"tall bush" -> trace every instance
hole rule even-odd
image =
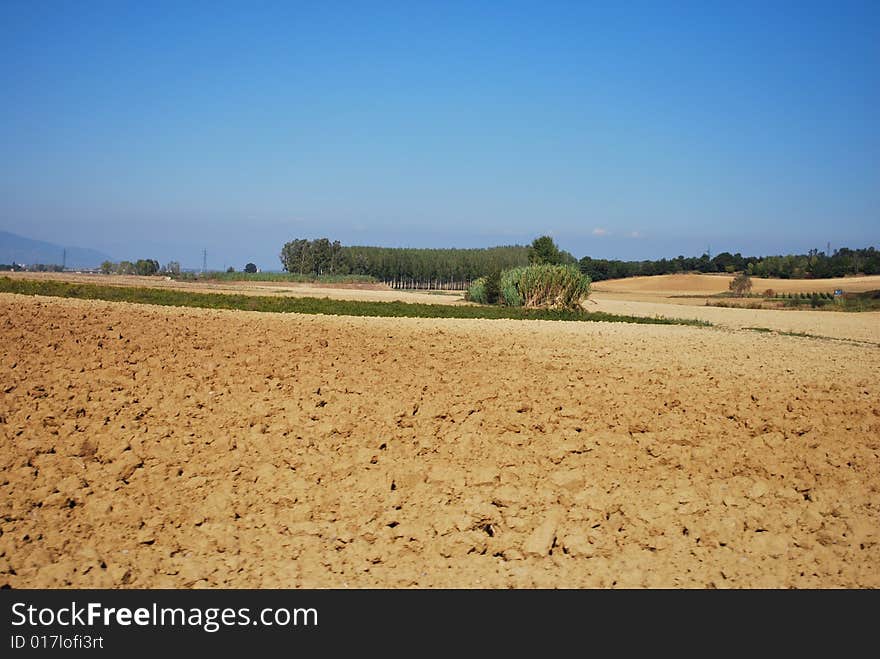
[[[486,288],[486,277],[480,277],[472,282],[466,293],[465,298],[466,300],[476,302],[482,304],[488,304],[488,300]]]
[[[591,280],[574,266],[541,264],[512,269],[503,273],[501,279],[501,297],[506,306],[520,306],[535,308],[579,309],[581,300],[589,295]]]

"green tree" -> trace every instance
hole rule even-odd
[[[311,250],[313,261],[313,269],[316,274],[324,274],[330,271],[332,259],[332,245],[328,238],[320,238],[311,242]]]
[[[553,265],[557,265],[562,263],[562,254],[553,240],[550,236],[545,235],[535,239],[529,247],[528,252],[528,256],[529,264],[536,265],[546,264]]]
[[[493,268],[485,278],[484,288],[485,292],[486,303],[491,304],[495,304],[499,301],[501,293],[501,271],[497,268]]]
[[[335,273],[339,270],[339,264],[342,248],[340,241],[336,240],[330,246],[330,262],[329,267],[331,275]]]
[[[307,239],[296,239],[285,244],[282,248],[280,259],[285,270],[292,273],[297,273],[302,274],[314,272],[314,265],[311,244]]]
[[[134,269],[136,274],[144,276],[148,276],[155,275],[159,270],[159,262],[153,259],[139,259],[134,265]]]
[[[254,263],[250,262],[248,263],[247,263],[244,269],[245,272],[248,273],[252,274],[257,272],[257,267]]]
[[[109,274],[115,270],[116,264],[108,260],[101,263],[100,270],[102,274]]]

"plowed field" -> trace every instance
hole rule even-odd
[[[0,298],[0,461],[0,586],[46,587],[880,587],[880,351],[878,347],[729,329],[563,322],[354,318],[168,308],[2,294]]]

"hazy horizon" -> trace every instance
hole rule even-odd
[[[7,2],[0,9],[0,77],[6,97],[0,108],[0,229],[37,240],[98,250],[119,259],[154,258],[198,269],[205,248],[210,269],[256,263],[265,270],[281,269],[277,254],[288,239],[326,237],[348,244],[425,247],[479,247],[527,243],[545,232],[574,255],[634,260],[728,252],[754,256],[875,245],[880,241],[880,4],[869,2],[781,4],[754,3],[710,8],[701,3],[586,6],[576,3],[511,3],[491,8],[445,3],[298,6],[290,3],[208,5],[96,3],[77,5]]]

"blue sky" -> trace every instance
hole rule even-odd
[[[58,243],[97,248],[120,258],[152,257],[198,267],[206,247],[210,268],[256,262],[266,269],[277,269],[280,245],[291,238],[328,236],[349,244],[417,246],[484,246],[526,242],[545,232],[578,257],[650,258],[724,251],[764,254],[880,243],[880,2],[605,2],[328,2],[70,3],[3,0],[0,11],[0,229]]]

